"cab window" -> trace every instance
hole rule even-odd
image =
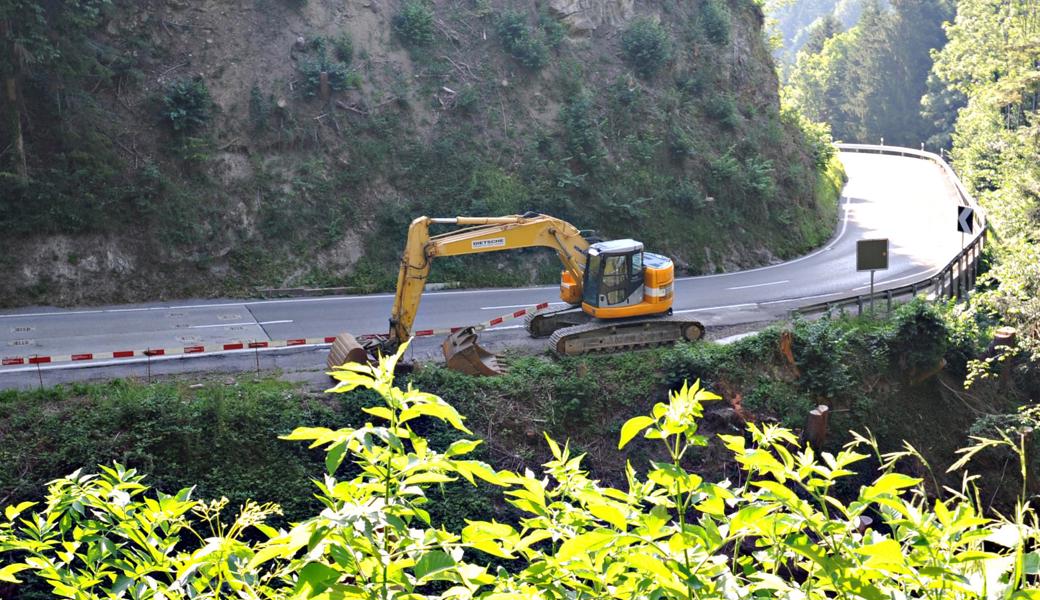
[[[629,278],[629,255],[604,257],[604,266],[602,286],[600,296],[606,296],[607,305],[620,304],[626,300],[628,296]]]

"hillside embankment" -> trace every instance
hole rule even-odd
[[[674,257],[681,273],[705,273],[758,265],[799,254],[827,239],[832,230],[838,186],[825,175],[831,155],[827,134],[779,107],[777,78],[763,38],[761,8],[749,0],[696,0],[692,2],[441,0],[165,0],[47,3],[27,1],[42,19],[15,22],[0,42],[31,44],[34,59],[5,71],[16,95],[4,98],[0,161],[0,229],[5,241],[0,260],[0,304],[76,304],[251,293],[256,287],[345,286],[362,291],[391,288],[407,224],[417,215],[500,215],[534,210],[558,216],[606,237],[635,237]],[[550,251],[442,261],[432,278],[472,285],[511,285],[550,281],[559,270]]]

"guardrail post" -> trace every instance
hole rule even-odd
[[[981,243],[984,236],[980,236],[972,246],[972,253],[971,284],[973,289],[975,287],[977,278],[978,268],[981,252]]]
[[[863,313],[864,304],[862,295],[858,296],[857,296],[856,300],[858,309],[858,315],[862,315]]]
[[[965,278],[964,260],[965,256],[963,251],[956,261],[957,271],[957,295],[958,299],[963,299],[966,291],[965,286],[966,283]]]
[[[891,290],[886,290],[886,312],[891,313],[892,309],[892,301],[893,299]]]

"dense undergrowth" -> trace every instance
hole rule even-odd
[[[970,433],[993,432],[992,424],[1026,422],[1014,416],[1001,421],[995,415],[1015,415],[1017,406],[1036,394],[1039,384],[1026,358],[1010,358],[1001,362],[1002,377],[980,381],[968,392],[962,388],[970,360],[983,354],[986,333],[971,321],[917,302],[899,308],[892,319],[828,318],[772,328],[729,345],[702,343],[625,354],[552,360],[538,356],[511,357],[509,374],[496,378],[474,378],[429,365],[408,376],[407,382],[451,401],[485,441],[480,457],[497,467],[518,470],[534,467],[549,459],[541,432],[569,442],[575,451],[587,453],[586,463],[607,483],[621,485],[626,461],[655,458],[652,445],[637,441],[621,452],[613,443],[625,420],[644,411],[685,381],[699,381],[725,398],[710,407],[701,426],[709,433],[737,434],[747,422],[775,422],[799,431],[805,424],[808,410],[822,403],[831,408],[829,450],[850,441],[848,431],[870,429],[884,449],[897,450],[906,439],[936,466],[951,464]],[[164,490],[196,484],[203,497],[225,496],[237,503],[248,497],[281,503],[288,519],[297,518],[315,505],[307,491],[318,458],[296,448],[287,448],[274,439],[296,425],[359,426],[363,408],[379,399],[366,392],[326,397],[278,381],[242,378],[231,386],[222,380],[198,385],[174,382],[147,385],[125,381],[0,394],[0,463],[0,498],[13,502],[39,496],[46,482],[80,467],[117,461],[149,474],[151,483]],[[456,507],[442,513],[446,519],[490,509],[487,498],[444,488]],[[733,472],[734,465],[718,458],[722,449],[715,440],[694,465],[699,474],[724,476]],[[418,430],[439,448],[450,431],[418,425]]]
[[[749,424],[745,430],[713,436],[735,468],[731,477],[703,476],[690,463],[708,452],[709,436],[701,427],[706,405],[721,399],[694,383],[669,392],[667,400],[645,407],[620,427],[618,450],[638,439],[655,446],[659,460],[626,464],[624,485],[614,487],[591,478],[574,449],[545,438],[551,456],[539,470],[510,471],[467,456],[482,445],[450,403],[412,387],[396,387],[393,372],[398,357],[385,357],[378,367],[347,365],[336,370],[337,392],[370,391],[365,424],[346,428],[298,427],[284,437],[324,451],[324,476],[313,481],[322,510],[281,529],[267,523],[282,512],[276,504],[249,501],[232,514],[226,500],[195,500],[190,487],[170,496],[149,488],[137,472],[117,464],[95,476],[77,472],[50,483],[46,502],[9,504],[0,523],[0,581],[16,587],[20,576],[35,575],[60,596],[126,594],[131,597],[214,598],[231,593],[245,598],[491,598],[662,598],[787,596],[878,600],[896,595],[948,598],[1036,598],[1038,524],[1024,485],[1011,516],[990,518],[975,483],[968,477],[956,488],[928,492],[923,479],[897,470],[905,453],[883,454],[875,442],[862,437],[832,453],[803,444],[791,430],[772,424]],[[427,495],[443,485],[489,484],[489,495],[510,506],[513,514],[500,522],[483,514],[458,526],[444,526],[427,511],[439,503]],[[1026,444],[1005,437],[977,445],[1006,446],[1027,466]],[[454,434],[443,444],[431,443],[421,431],[432,423]],[[856,481],[856,470],[872,455],[881,463],[877,473]]]

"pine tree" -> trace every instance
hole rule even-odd
[[[827,14],[813,23],[809,29],[808,38],[804,47],[804,51],[814,54],[819,54],[823,49],[825,43],[844,29],[843,25],[839,19],[832,14]]]

